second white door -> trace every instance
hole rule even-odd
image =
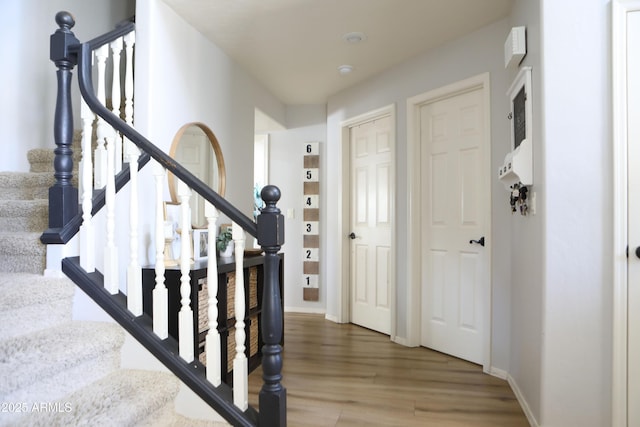
[[[627,321],[628,329],[628,346],[627,363],[628,375],[627,382],[628,394],[627,398],[628,426],[640,426],[640,366],[640,259],[640,213],[640,125],[636,119],[640,113],[640,39],[640,10],[634,10],[627,13],[627,71],[628,75],[627,88],[628,145],[627,149],[628,161],[628,248],[629,252],[627,285],[628,299],[628,317]]]
[[[385,334],[390,334],[390,320],[391,282],[394,278],[391,246],[392,238],[394,181],[392,163],[392,140],[391,119],[388,115],[350,128],[351,204],[350,286],[351,292],[351,322]]]
[[[484,129],[483,92],[481,88],[419,106],[421,161],[422,245],[422,345],[476,363],[483,363],[483,294],[489,280],[489,252],[486,246],[473,242],[485,237],[485,245],[488,241],[485,225],[489,219],[485,213],[490,199],[485,158],[489,151]]]

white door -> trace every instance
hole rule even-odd
[[[477,363],[483,363],[483,291],[489,280],[489,251],[487,247],[470,241],[483,238],[489,243],[485,231],[490,194],[485,159],[489,151],[484,129],[483,88],[475,90],[419,106],[421,161],[422,245],[422,307],[421,342],[423,346]]]
[[[390,282],[393,278],[391,244],[392,238],[394,183],[392,163],[392,144],[391,118],[387,116],[350,128],[350,183],[351,205],[350,209],[351,225],[350,266],[351,322],[385,334],[390,334]]]
[[[640,65],[640,11],[633,11],[628,13],[627,18],[628,45],[627,70],[628,79],[627,83],[628,105],[627,117],[628,131],[628,231],[629,256],[627,281],[628,296],[628,394],[627,398],[628,426],[640,426],[640,270],[640,260],[635,251],[640,247],[640,120]]]

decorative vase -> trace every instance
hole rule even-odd
[[[220,257],[223,258],[229,258],[233,256],[234,254],[234,243],[233,241],[229,241],[224,251],[220,251]]]

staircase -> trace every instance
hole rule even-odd
[[[48,221],[48,187],[54,183],[52,150],[33,150],[28,153],[31,173],[0,172],[0,293],[0,405],[0,426],[215,426],[228,424],[190,419],[175,412],[174,405],[180,382],[174,375],[164,372],[120,369],[120,353],[125,337],[123,329],[115,323],[72,320],[72,307],[75,292],[80,292],[68,278],[49,278],[42,275],[45,265],[45,246],[38,240]]]

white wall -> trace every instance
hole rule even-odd
[[[545,225],[543,229],[545,243],[544,276],[543,341],[542,345],[541,424],[545,426],[603,426],[611,424],[612,318],[612,193],[610,31],[610,0],[583,1],[579,0],[542,0],[542,19],[544,143],[543,151],[546,179],[544,202]]]
[[[505,246],[510,252],[509,280],[511,288],[510,300],[506,302],[510,307],[510,322],[509,377],[513,386],[523,397],[527,412],[539,422],[540,418],[542,365],[542,328],[544,285],[544,268],[543,255],[544,251],[545,187],[546,179],[544,174],[543,147],[542,87],[540,13],[539,1],[519,0],[514,3],[509,21],[509,27],[525,26],[527,37],[527,53],[521,65],[532,67],[532,110],[533,162],[534,166],[533,181],[530,191],[537,193],[537,214],[524,217],[518,214],[511,215],[509,223],[511,234]],[[509,71],[509,85],[516,76],[518,69]]]
[[[303,183],[302,179],[304,148],[306,142],[319,142],[321,146],[321,176],[331,173],[332,167],[324,160],[324,147],[326,143],[326,105],[302,105],[300,106],[288,106],[286,115],[287,131],[270,133],[270,182],[281,189],[282,195],[279,206],[285,216],[288,210],[293,210],[293,218],[285,217],[285,244],[283,248],[285,255],[285,282],[284,303],[286,311],[325,313],[327,287],[320,287],[318,302],[304,301],[302,280],[303,274]],[[324,259],[320,258],[320,265],[324,264]],[[322,199],[321,206],[326,202]],[[322,247],[326,242],[321,242]]]
[[[490,72],[491,98],[492,171],[502,164],[509,142],[506,115],[508,105],[506,95],[508,85],[503,63],[503,44],[507,34],[507,23],[506,19],[483,28],[463,38],[440,47],[400,65],[353,88],[337,94],[329,99],[328,108],[326,163],[329,170],[322,183],[322,191],[339,192],[345,179],[341,170],[340,122],[394,103],[396,108],[396,168],[398,172],[396,200],[397,235],[396,276],[397,298],[397,336],[406,337],[411,319],[406,318],[409,288],[406,275],[407,222],[408,208],[407,191],[407,131],[406,102],[407,98],[486,72]],[[509,252],[508,248],[509,230],[502,227],[510,218],[507,195],[502,185],[495,180],[492,185],[493,236],[486,236],[492,242],[493,304],[492,366],[506,371],[508,367],[509,327]],[[340,252],[342,239],[349,233],[342,233],[341,198],[322,193],[323,200],[327,200],[327,212],[323,238],[328,242],[326,250],[327,263],[323,272],[323,286],[327,287],[327,312],[329,316],[339,317],[337,297],[341,274],[339,263],[344,254]]]
[[[137,42],[135,125],[139,131],[167,153],[174,136],[181,126],[188,122],[199,121],[207,125],[217,137],[223,153],[226,169],[226,198],[248,216],[252,217],[253,203],[253,179],[252,175],[255,107],[277,121],[284,123],[285,107],[218,48],[190,26],[161,0],[138,0],[136,10]],[[149,186],[143,187],[141,205],[146,206],[153,203],[153,193]],[[152,223],[149,217],[143,217],[141,227]],[[150,245],[144,254],[154,251]],[[150,238],[146,240],[151,246],[154,240]]]
[[[115,24],[134,15],[134,0],[115,0],[107,2],[96,0],[2,0],[2,10],[5,22],[0,27],[0,35],[3,55],[8,58],[0,69],[0,79],[3,83],[3,100],[0,112],[0,129],[2,129],[2,145],[3,154],[0,158],[0,171],[29,171],[26,153],[29,149],[50,147],[53,151],[55,147],[53,136],[53,120],[56,96],[56,67],[49,59],[49,37],[58,27],[55,21],[56,13],[63,10],[71,12],[77,23],[72,30],[81,41],[85,41],[114,28]],[[79,93],[74,71],[72,86],[75,93]],[[74,104],[74,110],[79,111],[79,106]]]
[[[250,216],[253,204],[253,176],[245,169],[253,163],[254,109],[258,108],[277,121],[284,122],[284,106],[262,87],[238,65],[232,61],[217,47],[188,25],[163,2],[155,0],[138,1],[137,25],[139,33],[137,54],[145,56],[140,61],[136,76],[137,115],[136,127],[144,132],[159,146],[167,151],[176,132],[186,122],[201,121],[210,127],[219,140],[227,167],[227,197]]]

